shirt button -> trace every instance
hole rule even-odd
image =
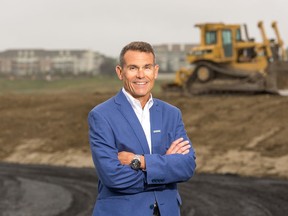
[[[151,204],[150,207],[150,209],[153,209],[154,208],[154,204]]]

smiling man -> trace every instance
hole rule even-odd
[[[145,42],[132,42],[124,47],[120,54],[120,63],[116,67],[117,76],[123,83],[123,87],[115,96],[93,108],[88,116],[90,145],[93,159],[99,180],[98,185],[98,195],[92,216],[123,216],[176,216],[180,215],[181,199],[177,189],[177,183],[188,181],[193,175],[196,167],[194,150],[185,130],[180,110],[173,106],[158,99],[153,98],[151,92],[160,67],[156,64],[154,51],[151,45]]]
[[[124,84],[124,88],[126,92],[127,92],[133,97],[140,101],[143,109],[150,97],[150,93],[154,85],[154,82],[158,75],[159,66],[155,65],[154,54],[145,50],[146,47],[142,47],[139,43],[139,50],[129,50],[129,46],[122,50],[120,60],[120,64],[116,68],[116,72],[120,80],[122,80]],[[140,50],[143,49],[143,51]]]

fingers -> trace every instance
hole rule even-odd
[[[181,148],[181,152],[177,152],[177,153],[182,154],[184,155],[189,153],[190,150],[188,150],[192,147],[191,146],[188,141],[188,144],[184,146]]]
[[[180,138],[178,139],[173,142],[172,143],[168,150],[167,150],[166,154],[185,154],[189,153],[191,146],[188,140],[183,141],[185,140],[182,138]]]
[[[174,149],[173,149],[172,153],[181,154],[186,151],[188,150],[189,151],[190,146],[189,141],[183,141],[179,143],[178,143]]]
[[[171,151],[174,151],[175,148],[179,148],[178,147],[181,142],[183,142],[184,139],[182,138],[180,138],[172,142],[172,144],[169,149],[171,149]]]

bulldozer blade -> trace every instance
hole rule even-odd
[[[267,68],[266,89],[269,92],[274,93],[285,96],[288,96],[288,62],[282,62],[278,61],[280,62],[275,62],[269,63],[268,67]]]

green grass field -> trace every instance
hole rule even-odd
[[[94,76],[96,77],[74,78],[69,78],[71,79],[66,78],[55,80],[48,81],[44,80],[40,80],[18,79],[12,80],[0,78],[0,94],[13,93],[45,93],[68,92],[110,92],[117,91],[122,87],[122,82],[117,77],[101,76]],[[164,80],[160,80],[155,83],[155,86],[153,92],[158,93],[161,91],[161,86],[160,88],[161,83],[165,82]]]

